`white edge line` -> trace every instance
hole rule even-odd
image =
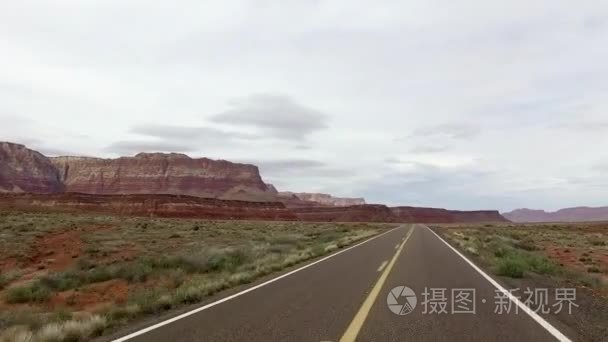
[[[571,342],[571,340],[562,333],[543,318],[524,304],[516,297],[483,271],[466,257],[442,238],[440,236],[427,226],[424,226],[429,230],[439,239],[444,243],[463,259],[495,287],[504,294],[523,311],[561,342]]]
[[[308,264],[272,279],[244,290],[235,294],[229,296],[190,311],[167,320],[158,323],[125,336],[119,338],[112,341],[113,342],[121,342],[126,341],[161,327],[195,314],[245,294],[289,276],[331,258],[378,238],[404,226],[402,225],[377,235],[357,244],[346,248]]]
[[[388,263],[388,261],[386,260],[384,261],[383,261],[377,270],[379,272],[380,272],[385,268]]]

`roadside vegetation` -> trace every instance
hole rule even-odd
[[[527,289],[548,289],[553,296],[557,288],[576,288],[576,307],[571,315],[565,310],[559,313],[551,314],[550,320],[556,319],[579,334],[578,339],[586,341],[605,341],[608,334],[608,223],[570,224],[563,224],[525,224],[445,225],[437,230],[454,245],[491,274],[493,273],[506,288],[517,291],[515,295],[525,300],[527,298],[521,293]]]
[[[608,283],[608,248],[606,244],[608,237],[608,226],[599,224],[580,224],[576,225],[554,224],[536,224],[532,225],[516,225],[456,226],[446,227],[445,236],[464,252],[477,258],[490,267],[496,275],[512,278],[525,278],[537,275],[574,282],[581,285],[603,290]]]
[[[376,234],[391,227],[386,224],[217,221],[144,218],[59,214],[0,213],[0,341],[74,341],[87,340],[144,315],[156,314],[185,305],[196,303],[223,290],[252,282],[259,278],[334,251]]]

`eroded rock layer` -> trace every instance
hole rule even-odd
[[[0,142],[0,192],[24,192],[47,193],[62,192],[64,189],[57,170],[48,158],[38,152],[29,149],[22,145],[6,142]]]
[[[204,158],[194,159],[183,154],[147,153],[141,153],[133,157],[123,157],[115,159],[107,159],[83,157],[60,157],[50,158],[52,162],[58,169],[67,192],[74,192],[96,194],[179,194],[213,198],[226,197],[237,197],[246,194],[254,201],[258,195],[263,201],[269,192],[267,186],[262,180],[257,167],[253,165],[233,163],[227,161]]]

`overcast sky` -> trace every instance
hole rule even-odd
[[[470,209],[556,208],[580,205],[608,205],[608,1],[600,0],[563,1],[559,0],[464,1],[442,0],[383,1],[263,0],[239,1],[63,0],[33,1],[22,0],[0,2],[0,139],[23,143],[48,155],[69,154],[113,157],[145,151],[172,151],[220,159],[253,162],[261,167],[263,178],[281,190],[329,192],[341,196],[364,196],[368,202]]]

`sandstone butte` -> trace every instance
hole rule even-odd
[[[246,197],[250,200],[268,200],[273,198],[272,193],[262,180],[257,166],[248,164],[240,164],[222,160],[214,160],[206,158],[191,158],[184,154],[170,153],[140,153],[133,157],[122,157],[114,159],[106,159],[86,157],[55,157],[50,159],[59,171],[60,179],[63,183],[67,192],[74,192],[94,194],[177,194],[211,198],[239,199],[239,197]]]

